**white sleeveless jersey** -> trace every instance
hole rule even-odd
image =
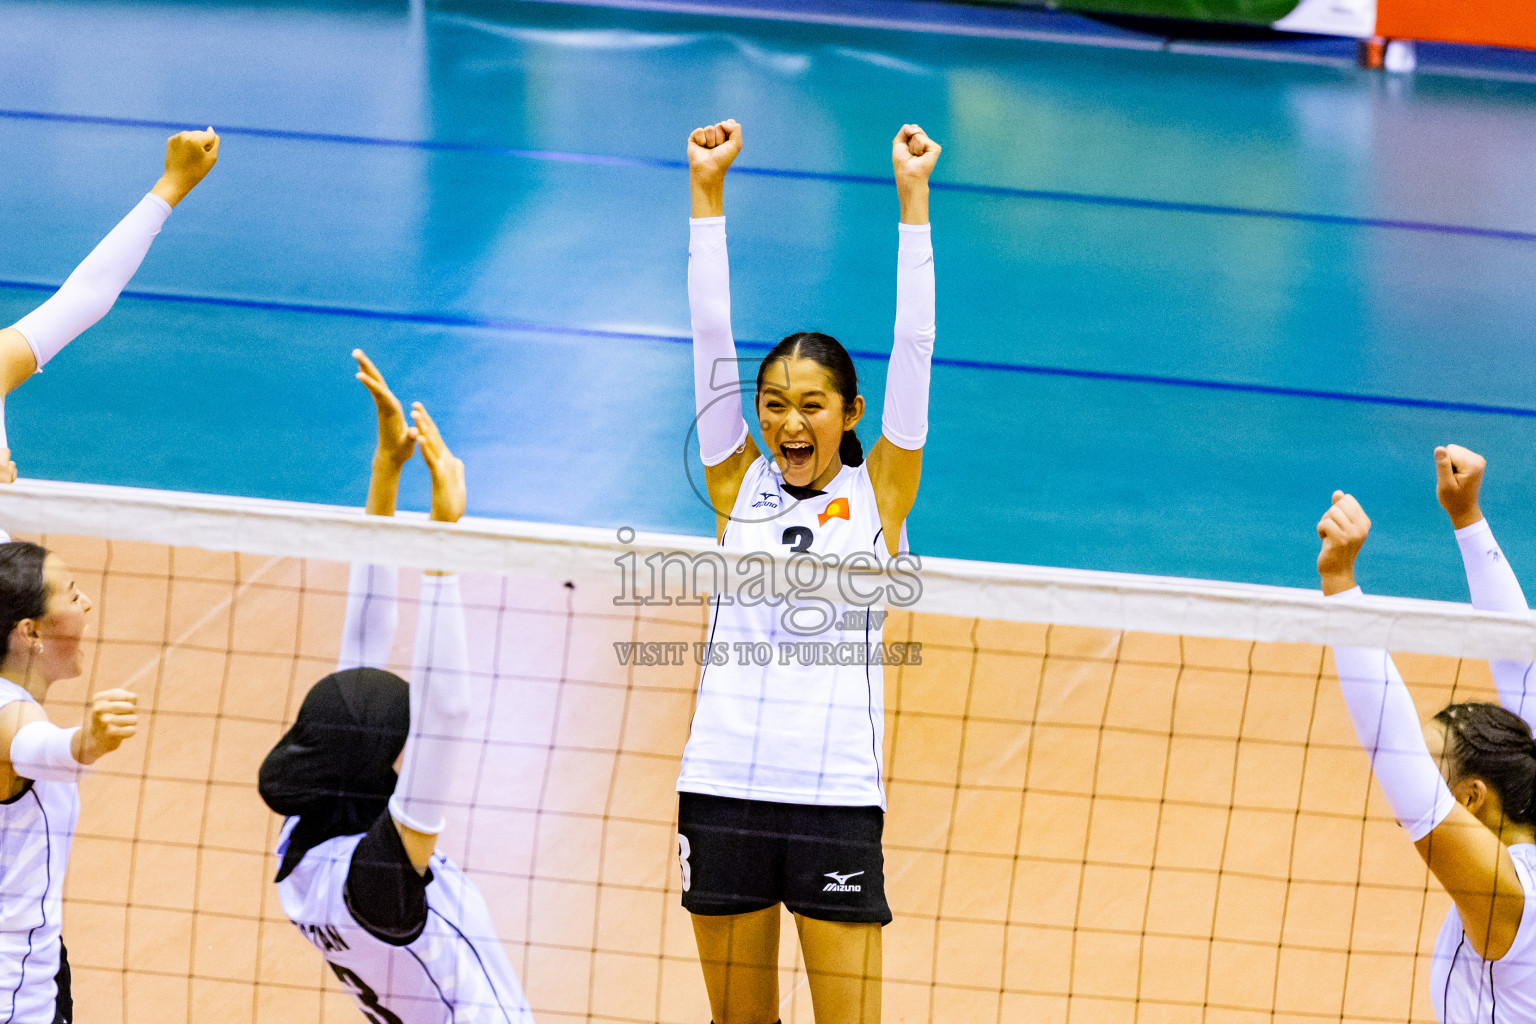
[[[1515,942],[1505,956],[1493,962],[1482,960],[1466,940],[1459,912],[1452,906],[1436,939],[1431,968],[1431,995],[1436,1015],[1441,1024],[1512,1024],[1536,1021],[1536,844],[1516,844],[1508,848],[1525,896],[1524,910]]]
[[[696,708],[677,786],[679,791],[770,802],[839,806],[886,806],[882,778],[884,707],[883,662],[890,657],[883,644],[883,608],[827,604],[831,614],[797,613],[793,630],[785,620],[785,605],[743,604],[739,593],[731,604],[715,598],[708,637],[712,650],[724,653],[724,664],[708,663],[701,672]],[[800,501],[784,491],[782,477],[765,457],[759,457],[748,469],[721,541],[733,566],[741,552],[804,553],[836,557],[839,565],[855,554],[873,555],[879,567],[890,562],[867,465],[843,468],[823,494]],[[810,636],[798,631],[817,626],[820,618],[827,624]]]
[[[78,784],[35,780],[22,795],[0,806],[0,1022],[7,1024],[51,1024],[55,1021],[62,917],[62,891],[70,848],[79,813]],[[0,679],[0,707],[18,700],[36,703],[21,686]]]
[[[375,937],[358,924],[345,904],[343,890],[353,853],[363,835],[335,837],[308,850],[294,871],[279,884],[280,901],[286,915],[326,960],[333,974],[353,995],[365,1018],[373,1024],[533,1024],[533,1016],[522,988],[498,938],[484,899],[471,880],[450,859],[434,854],[429,865],[433,878],[426,890],[428,920],[421,935],[406,946],[393,946]],[[289,819],[278,848],[280,858],[296,818]]]

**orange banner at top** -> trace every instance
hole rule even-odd
[[[1378,35],[1388,38],[1428,40],[1536,49],[1536,4],[1529,0],[1379,0],[1376,31]]]

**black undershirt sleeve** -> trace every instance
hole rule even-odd
[[[377,819],[357,845],[351,860],[343,894],[347,908],[359,925],[379,940],[394,946],[407,946],[420,936],[427,922],[426,888],[432,879],[430,869],[425,876],[419,875],[409,859],[392,817],[386,809]]]

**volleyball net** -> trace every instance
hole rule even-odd
[[[885,641],[905,654],[886,666],[887,891],[896,919],[884,932],[884,1020],[898,1022],[1430,1021],[1428,955],[1448,902],[1392,819],[1351,730],[1326,645],[1338,641],[1393,649],[1424,717],[1453,699],[1495,699],[1486,658],[1536,655],[1536,629],[1528,620],[1433,602],[1379,599],[1342,607],[1294,590],[926,559],[907,606],[886,608]],[[282,913],[273,879],[280,825],[256,792],[257,769],[314,682],[336,668],[350,561],[462,572],[475,700],[461,796],[439,846],[477,882],[539,1020],[701,1024],[710,1018],[688,915],[681,909],[674,786],[691,716],[707,608],[654,595],[623,574],[661,559],[710,551],[709,540],[470,520],[454,526],[312,506],[27,481],[0,491],[0,524],[63,555],[94,602],[84,676],[56,686],[47,701],[55,722],[75,723],[90,691],[124,685],[141,695],[140,733],[89,773],[67,886],[65,927],[79,1019],[101,1022],[361,1020],[351,996]],[[780,969],[785,1023],[813,1020],[793,928],[785,928]],[[402,617],[391,668],[410,665],[417,573],[401,573]]]

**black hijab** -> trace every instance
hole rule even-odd
[[[291,873],[308,850],[334,837],[364,833],[384,811],[398,781],[392,764],[402,750],[409,731],[409,688],[403,678],[376,668],[354,668],[333,673],[318,681],[307,694],[296,720],[264,760],[259,775],[259,791],[266,804],[277,814],[300,817],[290,836],[276,880],[280,882]]]

